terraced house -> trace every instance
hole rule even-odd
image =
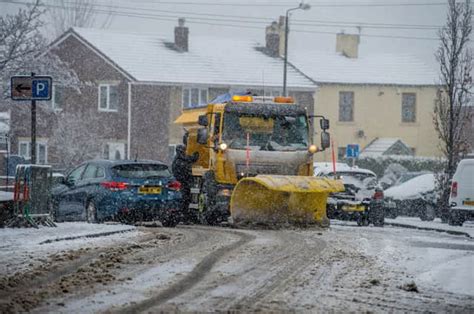
[[[205,104],[218,95],[231,91],[249,90],[262,95],[280,94],[283,72],[283,62],[281,58],[268,56],[266,47],[250,41],[209,37],[190,36],[184,20],[180,20],[173,37],[156,34],[130,33],[120,31],[72,28],[50,45],[49,52],[55,54],[75,72],[81,81],[80,91],[60,86],[62,82],[56,82],[54,100],[43,105],[54,109],[40,114],[46,122],[38,127],[38,142],[44,149],[40,147],[39,162],[52,164],[61,167],[68,166],[66,160],[67,150],[63,146],[73,146],[79,142],[84,142],[82,149],[89,149],[93,152],[82,158],[99,157],[111,159],[136,158],[170,161],[175,145],[182,142],[183,129],[173,124],[183,108]],[[29,115],[28,110],[12,113],[12,153],[29,158]],[[290,66],[289,71],[289,90],[298,102],[313,110],[315,83]],[[58,141],[70,129],[75,129],[73,133],[86,137],[88,141],[70,136]],[[52,132],[61,127],[65,132]]]

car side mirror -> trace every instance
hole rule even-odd
[[[198,143],[203,145],[207,144],[208,136],[208,132],[207,128],[199,128],[197,132],[197,141]]]
[[[321,134],[321,146],[322,150],[324,150],[330,147],[330,134],[328,132],[324,131]]]
[[[198,118],[198,124],[202,126],[208,126],[209,123],[207,115],[200,115]]]
[[[75,182],[75,179],[69,177],[65,179],[64,180],[64,184],[70,187],[73,186],[74,186]]]
[[[330,128],[330,123],[328,119],[324,118],[323,117],[320,121],[320,125],[321,129],[325,131],[326,130]]]

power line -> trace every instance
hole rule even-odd
[[[270,23],[276,19],[269,17],[259,17],[243,16],[223,14],[201,13],[182,11],[177,11],[163,10],[151,8],[145,8],[121,6],[114,5],[94,4],[94,7],[102,7],[111,10],[119,9],[136,11],[157,12],[173,14],[177,14],[203,16],[210,16],[207,18],[200,18],[200,20],[231,22],[243,23],[242,22],[257,24]],[[406,24],[369,23],[365,22],[344,22],[317,20],[307,20],[292,19],[292,25],[327,27],[354,27],[352,28],[362,27],[372,29],[398,29],[435,30],[441,28],[442,26],[436,25]],[[53,7],[58,7],[57,5],[51,4],[44,4],[44,6]],[[177,17],[174,15],[170,16],[162,15],[155,15],[161,17]],[[72,2],[64,1],[68,4],[73,5],[75,4]],[[223,19],[223,17],[227,17],[232,19]],[[254,21],[242,21],[244,20],[256,20]],[[189,16],[186,18],[195,18]],[[69,8],[74,8],[70,6]]]
[[[264,3],[259,3],[251,2],[253,3],[230,2],[210,2],[168,1],[143,1],[146,3],[160,4],[181,5],[211,6],[223,6],[246,7],[281,7],[288,8],[295,5],[295,3],[276,3],[272,2]],[[395,2],[389,3],[347,3],[341,2],[337,3],[329,2],[322,2],[318,3],[311,3],[311,7],[392,7],[415,6],[445,6],[448,4],[445,2],[429,2],[417,3],[409,2],[399,3]]]
[[[126,12],[115,10],[107,10],[94,8],[92,11],[95,13],[104,14],[111,14],[119,16],[140,18],[154,20],[175,21],[180,16],[171,16],[132,12]],[[216,23],[216,19],[192,18],[187,22],[194,24],[198,24],[214,26],[218,26],[238,28],[255,29],[262,30],[262,27],[238,24],[232,24],[235,23],[244,23],[248,25],[249,21],[232,20],[230,25],[228,19],[224,20],[227,23]],[[366,37],[380,38],[401,39],[431,40],[438,40],[438,38],[405,36],[385,35],[365,34],[361,34],[361,36]],[[333,35],[338,34],[335,32],[323,31],[303,30],[294,28],[296,29],[292,29],[293,32],[303,33],[324,34],[329,34]],[[73,9],[77,9],[77,7],[67,6],[66,7],[54,5],[42,4],[42,6],[53,8]],[[5,2],[23,5],[27,5],[27,3],[13,0],[3,0]],[[255,23],[260,24],[263,22],[252,22]],[[207,21],[211,19],[211,23]],[[318,25],[312,25],[315,27]]]

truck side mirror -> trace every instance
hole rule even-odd
[[[330,147],[330,134],[328,132],[324,131],[321,134],[321,146],[322,150],[324,150]]]
[[[198,124],[202,126],[208,126],[208,122],[209,123],[207,115],[200,115],[198,118]]]
[[[197,132],[197,142],[202,145],[207,144],[208,136],[208,132],[207,128],[199,128]]]
[[[325,131],[326,130],[330,128],[330,124],[328,119],[324,118],[323,117],[320,121],[320,125],[321,129]]]

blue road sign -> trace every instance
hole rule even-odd
[[[348,144],[346,150],[346,158],[358,158],[359,156],[359,145],[357,144]]]
[[[32,98],[37,98],[35,99],[42,98],[51,98],[47,96],[49,96],[50,84],[51,80],[39,79],[33,79],[32,82]]]
[[[52,95],[52,77],[46,76],[12,76],[11,79],[11,98],[14,100],[50,100]]]

